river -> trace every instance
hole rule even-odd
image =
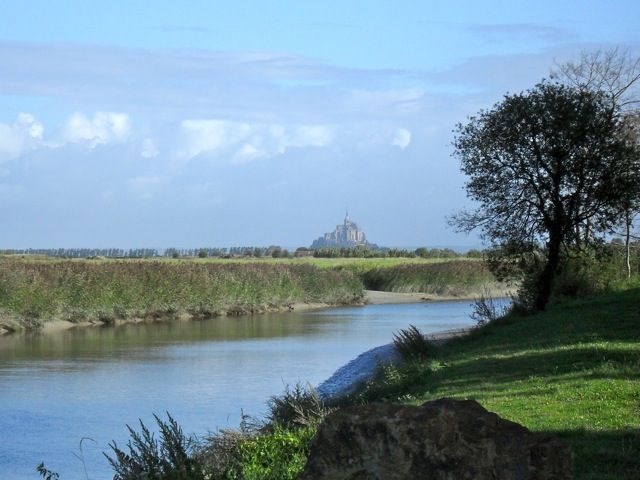
[[[428,333],[470,326],[471,301],[411,304],[372,305],[303,312],[150,324],[133,324],[116,327],[80,328],[55,333],[0,336],[0,478],[18,480],[39,478],[34,469],[42,460],[49,469],[59,472],[62,480],[85,478],[83,461],[91,480],[109,479],[113,475],[101,452],[108,451],[108,443],[115,439],[122,447],[128,438],[125,424],[136,425],[139,419],[152,426],[154,413],[163,416],[168,410],[187,432],[202,435],[220,428],[237,427],[242,412],[258,416],[265,414],[267,398],[282,392],[285,385],[302,381],[317,385],[339,368],[362,352],[391,341],[393,332],[413,324]]]

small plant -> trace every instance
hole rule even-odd
[[[485,291],[473,304],[473,310],[469,317],[475,321],[477,327],[482,327],[506,315],[509,309],[507,306],[501,305],[492,297],[486,288]]]
[[[159,440],[155,438],[154,434],[140,421],[140,433],[127,425],[131,439],[127,442],[128,453],[121,449],[113,442],[109,444],[114,454],[114,458],[105,454],[115,473],[114,480],[134,480],[147,479],[170,480],[204,480],[205,476],[202,467],[193,454],[196,446],[193,438],[185,436],[181,428],[175,420],[167,413],[168,421],[165,422],[155,415],[154,416],[160,431]]]
[[[393,342],[395,348],[404,360],[432,358],[435,354],[435,347],[423,334],[416,326],[411,325],[406,329],[402,329],[393,335]]]
[[[278,426],[270,433],[258,435],[242,443],[240,448],[242,459],[242,477],[246,480],[292,480],[298,477],[306,462],[309,451],[311,439],[315,433],[315,428],[310,427],[291,430],[284,429]]]
[[[319,396],[316,390],[310,385],[305,386],[299,383],[292,387],[286,386],[284,393],[278,396],[272,396],[268,402],[269,413],[268,416],[268,422],[272,424],[288,428],[306,427],[318,424],[330,411]]]

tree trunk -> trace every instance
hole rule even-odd
[[[543,311],[546,307],[551,295],[554,281],[557,273],[560,261],[560,253],[562,242],[562,236],[560,227],[555,227],[551,230],[548,245],[547,261],[544,268],[539,277],[534,307],[538,311]]]
[[[628,280],[631,278],[630,248],[631,226],[632,223],[631,218],[631,214],[628,208],[625,213],[626,213],[625,218],[626,227],[625,250],[625,256]]]

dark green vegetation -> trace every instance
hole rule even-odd
[[[578,61],[565,63],[551,73],[551,81],[544,80],[521,94],[508,94],[490,110],[482,110],[465,124],[458,125],[454,142],[454,155],[460,159],[462,171],[469,177],[466,186],[468,196],[478,204],[476,211],[459,213],[451,222],[462,230],[480,229],[493,246],[493,254],[489,257],[492,270],[500,278],[519,278],[522,286],[518,301],[521,308],[540,311],[545,309],[551,297],[558,276],[571,256],[592,248],[613,232],[624,238],[627,278],[632,277],[631,254],[633,223],[640,209],[640,59],[630,51],[616,48],[604,51],[583,52]]]
[[[369,383],[352,401],[383,401],[417,404],[440,397],[474,398],[487,409],[536,431],[557,435],[571,445],[575,452],[576,479],[640,479],[640,289],[636,289],[567,301],[549,308],[546,312],[528,316],[510,315],[475,331],[472,335],[454,340],[440,350],[437,360],[413,360],[394,367],[383,368],[377,379]]]
[[[478,260],[447,260],[412,258],[350,259],[267,259],[93,260],[57,260],[34,257],[11,257],[0,257],[0,328],[7,330],[36,328],[51,320],[112,323],[134,319],[169,319],[183,316],[206,318],[221,315],[234,315],[286,309],[296,303],[337,305],[359,303],[364,300],[364,288],[379,290],[471,297],[479,294],[493,279],[486,266]]]
[[[409,327],[394,334],[393,339],[394,348],[405,361],[416,360],[430,358],[435,356],[436,350],[434,346],[416,326],[410,325]]]
[[[543,259],[535,272],[528,272],[531,280],[528,293],[521,301],[527,308],[543,311],[549,300],[567,248],[576,250],[592,243],[595,235],[603,235],[622,222],[626,205],[634,204],[640,196],[640,148],[637,129],[612,104],[611,98],[603,92],[542,82],[522,94],[505,96],[502,102],[470,119],[466,125],[459,125],[454,143],[456,156],[460,159],[462,171],[469,177],[466,185],[467,195],[479,205],[475,211],[461,213],[453,222],[462,230],[481,229],[485,238],[513,254],[539,254]]]
[[[35,327],[54,319],[112,323],[120,319],[139,318],[169,318],[187,315],[199,318],[205,318],[223,314],[241,314],[283,309],[296,302],[334,304],[358,303],[363,300],[363,289],[358,279],[349,272],[320,269],[308,264],[221,263],[188,261],[77,261],[25,260],[0,258],[0,326],[10,329]]]
[[[400,292],[419,292],[427,294],[451,296],[462,296],[479,295],[484,287],[496,283],[495,279],[484,262],[467,260],[453,260],[444,262],[419,264],[400,264],[389,267],[379,267],[357,272],[367,288],[373,290]]]

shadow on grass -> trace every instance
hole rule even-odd
[[[575,480],[635,480],[640,479],[640,429],[627,429],[625,430],[593,431],[580,430],[570,431],[545,431],[540,433],[557,436],[572,447],[575,457]]]
[[[499,357],[488,356],[470,359],[466,362],[456,363],[439,370],[432,375],[425,377],[423,384],[428,386],[430,390],[442,387],[464,388],[471,387],[475,389],[485,383],[495,386],[502,384],[528,380],[532,377],[544,377],[546,383],[555,382],[554,377],[562,377],[570,374],[577,379],[613,379],[636,380],[640,379],[640,352],[623,348],[576,347],[567,349],[525,353]]]
[[[455,339],[449,342],[446,351],[453,353],[506,353],[525,349],[546,348],[554,348],[569,344],[596,342],[637,342],[640,338],[640,288],[627,291],[593,297],[588,299],[568,301],[540,314],[529,316],[509,316],[498,320],[480,329],[474,331],[468,336]]]

